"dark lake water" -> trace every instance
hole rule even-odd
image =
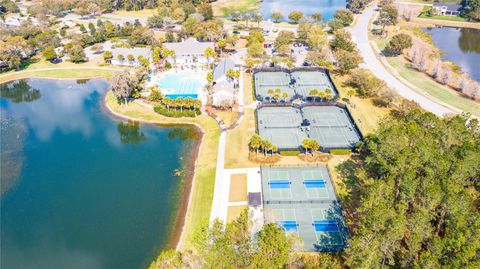
[[[265,0],[260,3],[260,11],[265,19],[269,19],[272,12],[276,11],[280,11],[283,15],[285,20],[288,20],[288,15],[291,11],[296,10],[302,11],[304,15],[308,16],[315,12],[321,13],[324,19],[324,22],[327,22],[332,19],[334,14],[336,10],[341,9],[346,7],[346,0]]]
[[[441,59],[451,61],[460,66],[462,70],[470,74],[471,78],[480,81],[480,29],[443,27],[441,28],[428,28],[423,30],[431,35],[435,45],[443,52],[445,52]]]
[[[183,179],[174,175],[176,169],[182,169],[199,138],[195,129],[188,127],[164,127],[123,122],[112,118],[104,112],[101,104],[108,85],[105,80],[73,81],[32,79],[17,81],[2,85],[0,104],[1,119],[2,189],[0,209],[1,213],[1,268],[10,269],[34,268],[41,269],[71,268],[108,269],[131,269],[146,267],[167,244],[178,204],[183,192]]]

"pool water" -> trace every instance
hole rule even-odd
[[[192,72],[183,72],[175,73],[166,73],[157,78],[154,78],[153,82],[159,85],[161,92],[167,97],[174,99],[176,99],[180,97],[185,98],[189,97],[197,99],[200,91],[205,84],[200,74]]]

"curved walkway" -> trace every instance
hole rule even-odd
[[[381,55],[376,55],[368,39],[369,29],[369,23],[375,13],[376,5],[372,5],[365,10],[362,14],[358,15],[357,20],[355,25],[349,29],[352,35],[352,39],[355,41],[364,60],[363,67],[367,68],[377,77],[385,81],[388,86],[396,91],[400,95],[405,98],[417,102],[422,108],[439,116],[443,116],[446,114],[459,113],[458,110],[445,104],[433,97],[424,96],[402,82],[400,78],[398,78],[391,74],[376,56],[385,57]]]

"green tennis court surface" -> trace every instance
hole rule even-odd
[[[293,168],[281,167],[262,167],[261,171],[262,181],[262,188],[264,204],[264,215],[266,222],[271,222],[275,223],[281,227],[287,232],[295,232],[303,239],[305,251],[338,251],[344,247],[348,233],[348,231],[343,221],[341,210],[338,204],[332,183],[326,166],[315,166],[313,167],[297,167]]]
[[[264,139],[268,139],[281,150],[294,150],[299,149],[303,140],[308,137],[317,140],[323,149],[346,148],[353,148],[357,142],[359,142],[361,137],[357,130],[353,121],[345,109],[335,106],[314,106],[301,109],[290,107],[264,107],[257,110],[258,133]],[[308,126],[301,126],[305,119],[310,125]]]
[[[331,89],[334,96],[336,96],[335,88],[332,82],[324,71],[303,71],[285,72],[281,71],[279,72],[257,72],[254,74],[255,92],[257,99],[267,102],[272,102],[272,95],[268,93],[268,89],[273,89],[280,88],[282,93],[287,92],[289,96],[288,101],[292,100],[292,97],[296,96],[304,99],[313,97],[310,93],[314,89],[320,92],[325,92],[326,89]],[[284,99],[280,98],[274,101],[280,101]]]

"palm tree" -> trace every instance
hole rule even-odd
[[[308,154],[309,150],[311,147],[310,139],[309,138],[305,138],[304,140],[303,138],[302,145],[302,146],[305,150],[306,154]]]
[[[254,134],[251,138],[249,142],[250,147],[256,151],[256,156],[258,156],[258,150],[262,145],[262,141],[261,137],[257,134]]]
[[[350,89],[347,91],[347,95],[350,100],[351,98],[355,93],[355,90],[354,89]]]
[[[306,138],[302,141],[302,146],[305,150],[307,155],[310,150],[313,157],[313,152],[318,150],[320,147],[320,143],[314,139]]]
[[[179,106],[182,113],[183,111],[183,109],[184,101],[182,97],[179,97],[175,99],[175,104],[178,109]]]
[[[289,95],[287,92],[284,92],[282,95],[283,99],[284,97],[284,102],[287,102],[287,97],[288,99]]]
[[[271,101],[271,100],[274,94],[274,90],[273,89],[269,89],[267,92],[267,93],[270,97],[270,103]]]
[[[313,97],[313,98],[314,103],[317,96],[318,96],[319,92],[317,89],[311,89],[309,93],[310,96]]]
[[[204,55],[207,59],[207,63],[209,67],[210,65],[210,59],[216,57],[217,55],[214,50],[210,47],[209,47],[204,51]]]
[[[319,92],[319,95],[318,95],[321,99],[322,102],[325,97],[326,97],[326,93],[323,91]]]
[[[330,101],[334,99],[334,95],[331,93],[327,94],[326,93],[326,98],[329,102]]]
[[[262,146],[264,153],[265,156],[267,156],[268,152],[272,150],[274,146],[272,142],[267,139],[268,140],[263,140],[262,142]]]
[[[331,88],[327,88],[326,87],[325,92],[327,96],[329,95],[333,95],[333,90]]]

